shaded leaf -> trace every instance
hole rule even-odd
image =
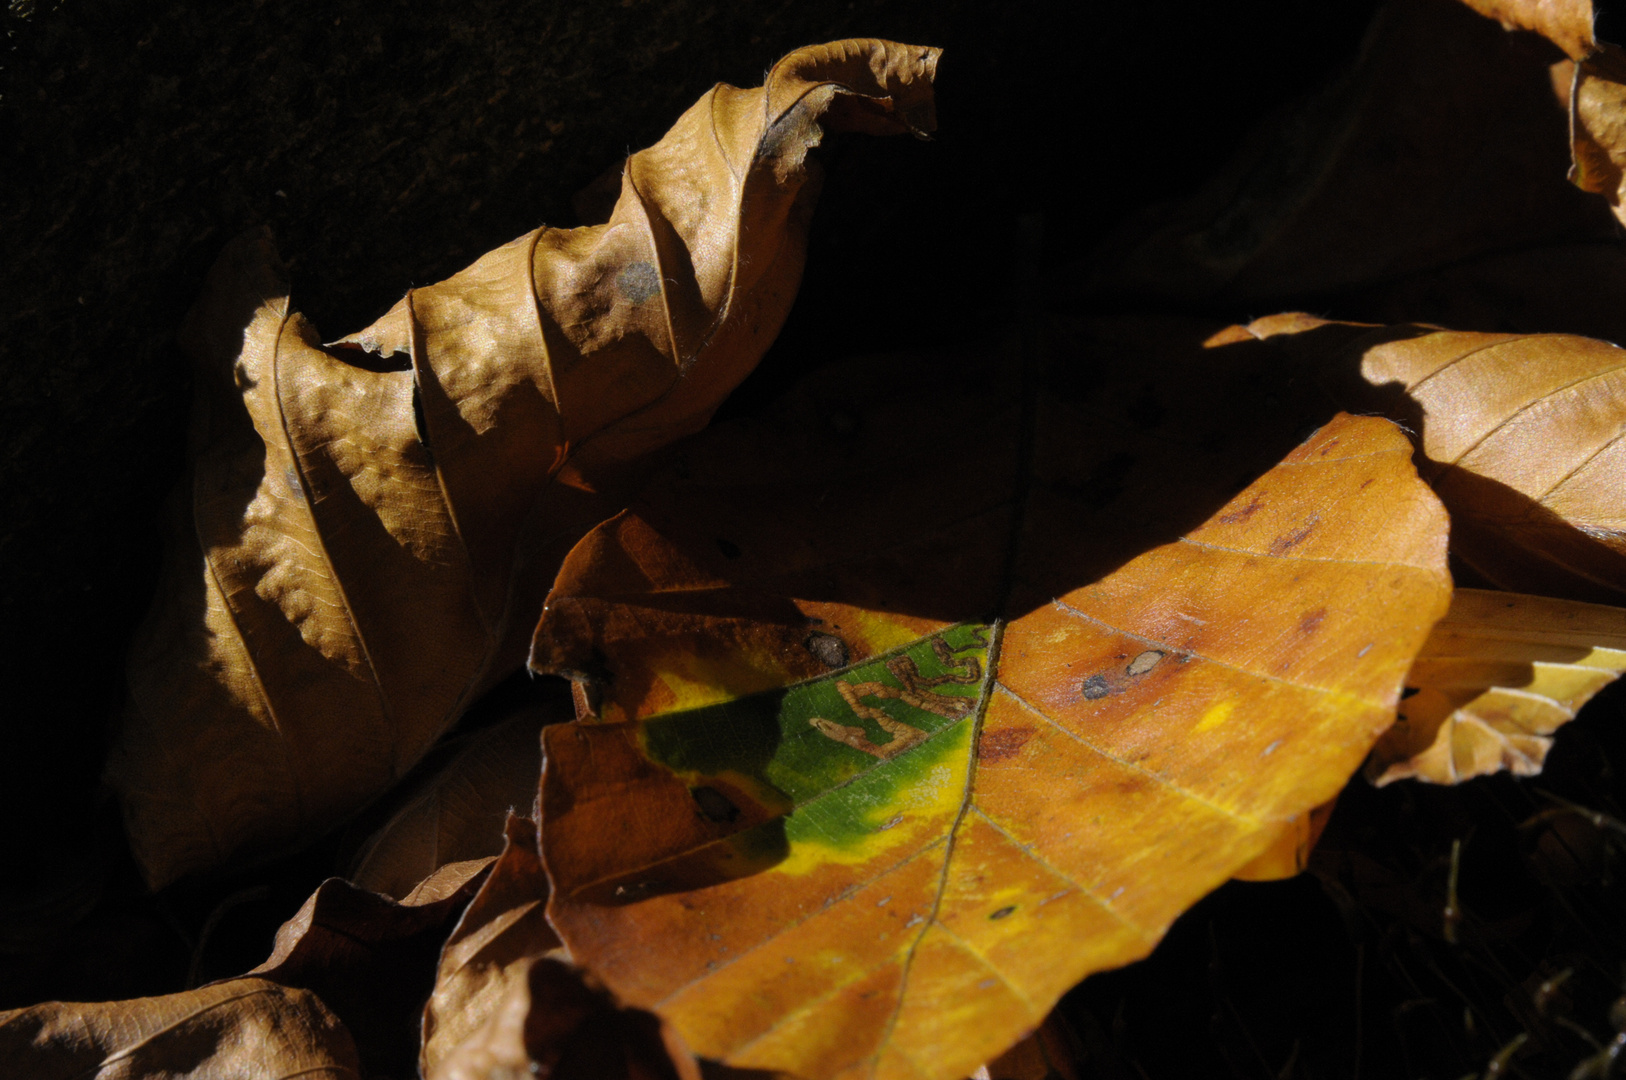
[[[1211,339],[1216,343],[1248,337],[1269,339],[1328,387],[1328,392],[1347,407],[1381,410],[1415,430],[1428,463],[1422,470],[1452,514],[1452,553],[1501,588],[1595,601],[1626,602],[1626,351],[1607,342],[1564,335],[1508,335],[1334,325],[1305,315],[1282,315],[1263,319]]]
[[[48,1003],[0,1014],[0,1070],[8,1076],[47,1080],[91,1078],[134,1080],[187,1076],[201,1080],[230,1080],[247,1075],[275,1080],[298,1077],[355,1080],[362,1075],[355,1047],[343,1025],[314,993],[255,978],[239,978],[176,994],[108,1003]]]
[[[697,1065],[685,1049],[664,1030],[658,1019],[645,1012],[619,1009],[610,996],[586,983],[581,972],[561,960],[543,957],[522,962],[486,1023],[457,1045],[435,1070],[425,1074],[432,1080],[485,1080],[538,1075],[560,1080],[701,1080]]]
[[[413,1073],[421,1007],[432,986],[435,958],[451,924],[485,879],[489,860],[480,860],[441,868],[403,901],[396,901],[335,878],[322,883],[293,918],[278,930],[272,955],[248,976],[315,992],[345,1024],[369,1074],[405,1076]]]
[[[1079,1066],[1086,1058],[1078,1039],[1067,1024],[1053,1012],[1035,1031],[1023,1038],[984,1067],[987,1080],[1079,1080]],[[983,1070],[973,1074],[973,1080],[985,1075]]]
[[[1603,195],[1619,220],[1626,221],[1626,113],[1626,50],[1618,43],[1600,41],[1594,32],[1597,15],[1593,0],[1464,0],[1469,6],[1511,28],[1531,29],[1546,36],[1572,59],[1569,101],[1572,165],[1569,178],[1582,190]]]
[[[460,741],[445,764],[412,792],[360,851],[348,879],[361,888],[402,898],[443,864],[498,856],[504,848],[504,823],[510,811],[530,815],[535,800],[541,763],[540,730],[544,724],[568,718],[567,706],[550,703],[522,708],[513,715]]]
[[[542,228],[491,253],[444,283],[413,291],[373,326],[329,348],[294,309],[267,236],[249,236],[226,249],[180,337],[198,372],[190,476],[176,500],[164,584],[129,658],[131,701],[109,767],[137,856],[152,886],[228,861],[264,857],[309,839],[401,777],[481,690],[515,667],[558,556],[613,505],[598,493],[644,452],[698,428],[760,357],[784,320],[798,284],[818,173],[805,159],[824,131],[915,132],[930,128],[936,50],[862,39],[800,49],[773,66],[760,90],[716,86],[656,145],[629,158],[610,222],[572,230]]]
[[[1179,912],[1265,851],[1298,816],[1331,799],[1391,719],[1405,669],[1446,600],[1444,513],[1412,472],[1405,437],[1381,420],[1336,417],[1256,484],[1245,484],[1256,454],[1281,452],[1284,418],[1236,380],[1264,350],[1241,349],[1151,371],[1123,356],[1095,367],[1088,387],[1044,394],[1021,367],[870,363],[822,373],[762,420],[709,432],[628,512],[586,536],[564,566],[533,646],[533,664],[576,674],[601,719],[546,729],[542,845],[554,891],[549,914],[573,956],[629,1004],[656,1010],[704,1057],[802,1075],[965,1076],[1040,1022],[1057,997],[1086,974],[1144,956]],[[1071,377],[1064,363],[1047,377],[1060,390]]]
[[[1340,311],[1349,311],[1348,290],[1462,264],[1466,260],[1568,241],[1615,239],[1614,226],[1601,206],[1564,182],[1566,121],[1552,90],[1549,50],[1537,39],[1508,35],[1452,0],[1389,3],[1379,12],[1352,66],[1284,114],[1263,124],[1199,193],[1173,206],[1146,212],[1101,253],[1092,287],[1095,291],[1255,309],[1305,304],[1308,297],[1335,298]]]
[[[505,848],[447,939],[440,955],[433,991],[422,1011],[421,1074],[429,1076],[471,1067],[451,1065],[452,1059],[468,1059],[469,1051],[460,1051],[472,1038],[478,1046],[508,1045],[506,1033],[522,1029],[534,994],[529,984],[533,978],[554,979],[558,973],[533,972],[532,962],[560,945],[546,918],[547,879],[541,863],[534,824],[526,818],[510,814],[503,829]]]
[[[1367,772],[1379,786],[1406,777],[1448,784],[1505,770],[1519,776],[1539,774],[1555,730],[1573,718],[1586,701],[1626,671],[1626,610],[1551,598],[1459,588],[1447,616],[1436,625],[1407,678],[1407,694],[1396,723],[1377,744]]]

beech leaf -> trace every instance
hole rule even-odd
[[[938,51],[871,39],[802,48],[773,66],[760,89],[713,88],[657,144],[628,158],[610,222],[571,230],[541,228],[495,251],[443,283],[412,291],[376,324],[329,348],[293,307],[267,236],[249,236],[226,249],[180,337],[198,372],[190,474],[176,500],[164,583],[129,657],[130,703],[108,767],[138,860],[153,887],[222,863],[264,858],[309,840],[401,778],[478,693],[523,661],[524,643],[560,554],[615,506],[603,494],[630,463],[657,446],[698,429],[760,357],[783,323],[799,282],[818,174],[806,155],[830,131],[921,132],[933,126],[931,87]]]
[[[446,864],[499,856],[504,848],[504,824],[511,810],[528,816],[532,812],[541,764],[540,733],[543,724],[568,719],[568,707],[557,708],[550,703],[517,709],[512,715],[443,749],[450,753],[444,765],[406,795],[400,806],[359,851],[348,879],[361,888],[403,898],[424,879]]]
[[[413,1068],[419,1013],[430,986],[434,958],[449,928],[485,878],[491,860],[478,860],[441,868],[401,902],[359,888],[341,879],[329,879],[315,890],[298,912],[278,930],[271,956],[247,975],[315,992],[345,1022],[368,1074],[409,1075]]]
[[[501,1017],[513,1008],[523,1012],[530,997],[531,962],[560,945],[545,916],[548,886],[538,850],[535,826],[528,818],[509,814],[504,831],[504,849],[442,948],[432,994],[423,1009],[420,1072],[426,1076],[438,1075],[481,1028],[509,1023]],[[537,776],[533,771],[530,784],[535,787]]]
[[[1347,407],[1381,410],[1412,427],[1428,460],[1422,471],[1452,514],[1452,552],[1492,583],[1506,589],[1591,601],[1626,602],[1626,397],[1626,351],[1607,342],[1573,336],[1469,333],[1418,328],[1377,328],[1331,323],[1305,315],[1281,315],[1259,320],[1210,339],[1216,344],[1250,337],[1270,340]]]
[[[1446,616],[1437,624],[1415,661],[1397,722],[1377,744],[1367,772],[1379,786],[1406,777],[1447,784],[1502,771],[1525,776],[1539,773],[1557,728],[1572,719],[1583,704],[1626,671],[1626,610],[1565,600],[1472,589],[1458,589]]]
[[[1060,995],[1088,973],[1143,957],[1182,910],[1271,847],[1303,815],[1332,799],[1391,720],[1406,668],[1448,599],[1444,512],[1413,471],[1406,437],[1386,421],[1338,415],[1237,495],[1236,475],[1282,444],[1284,418],[1237,378],[1264,349],[1218,350],[1150,372],[1120,352],[1073,386],[1075,356],[1038,373],[1031,355],[973,368],[944,359],[844,366],[819,374],[763,419],[709,431],[627,512],[582,539],[562,570],[533,645],[533,665],[577,677],[586,719],[545,729],[541,848],[553,888],[549,914],[572,956],[628,1004],[657,1011],[703,1058],[804,1076],[965,1076],[1037,1025]]]
[[[119,1080],[126,1077],[186,1076],[202,1080],[221,1080],[249,1076],[278,1080],[302,1079],[359,1080],[362,1070],[349,1033],[315,993],[256,978],[239,978],[171,995],[105,1003],[47,1003],[0,1014],[0,1070],[8,1076],[52,1080]]]
[[[553,1080],[701,1080],[700,1068],[685,1048],[649,1013],[618,1008],[611,997],[585,980],[581,972],[560,959],[545,957],[525,960],[504,987],[504,992],[486,1023],[453,1048],[436,1070],[425,1074],[430,1080],[495,1080],[502,1077],[545,1076]]]

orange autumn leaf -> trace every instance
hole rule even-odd
[[[1464,333],[1420,327],[1377,328],[1333,323],[1304,315],[1281,315],[1259,320],[1210,339],[1216,345],[1250,338],[1267,340],[1344,406],[1384,412],[1414,431],[1427,461],[1421,469],[1452,514],[1452,552],[1499,588],[1592,601],[1626,603],[1626,351],[1608,342],[1571,336]]]
[[[189,478],[173,504],[173,530],[161,592],[129,655],[130,700],[108,768],[143,873],[154,887],[200,869],[264,858],[309,840],[401,778],[479,693],[522,662],[525,639],[560,555],[616,505],[603,494],[639,455],[697,429],[758,360],[784,321],[799,282],[819,172],[806,155],[829,131],[920,132],[933,127],[932,86],[937,50],[857,39],[801,49],[775,64],[758,90],[715,86],[657,144],[628,158],[615,210],[607,224],[568,230],[541,228],[495,251],[445,282],[413,291],[374,325],[329,347],[293,307],[268,237],[250,236],[228,247],[180,335],[198,381]]]
[[[1448,614],[1436,625],[1407,678],[1407,695],[1397,721],[1376,746],[1367,773],[1379,786],[1405,777],[1449,784],[1502,771],[1525,776],[1539,774],[1557,728],[1574,718],[1581,706],[1626,671],[1626,610],[1559,599],[1458,588]]]
[[[823,373],[761,420],[707,433],[626,513],[585,537],[564,566],[534,643],[534,665],[573,673],[595,718],[546,729],[541,846],[553,888],[549,915],[571,954],[628,1004],[657,1011],[700,1056],[803,1076],[966,1076],[1036,1026],[1059,996],[1086,974],[1145,956],[1177,914],[1270,848],[1297,819],[1333,797],[1391,721],[1405,671],[1449,595],[1443,511],[1412,471],[1406,438],[1385,421],[1339,415],[1238,495],[1233,479],[1282,434],[1280,412],[1247,397],[1246,350],[1154,374],[1131,363],[1101,363],[1087,393],[1044,393],[1028,360],[979,371],[944,361],[856,365]],[[1124,482],[1143,462],[1165,484],[1144,492]],[[1074,364],[1060,362],[1046,374],[1061,391]]]

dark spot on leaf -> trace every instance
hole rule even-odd
[[[980,762],[989,763],[996,763],[1007,760],[1017,755],[1035,733],[1034,728],[1007,728],[993,731],[986,731],[978,738],[977,757]]]
[[[1419,693],[1421,688],[1408,686],[1403,689],[1400,696],[1402,701]]]
[[[1256,494],[1246,507],[1220,515],[1217,520],[1223,524],[1237,524],[1245,522],[1262,507],[1262,499]]]
[[[990,920],[998,920],[1007,917],[1016,911],[1016,906],[1006,906],[995,911],[989,915]]]
[[[1107,696],[1113,692],[1106,676],[1097,674],[1084,679],[1082,686],[1082,696],[1088,700],[1098,700]]]
[[[1304,541],[1313,531],[1319,521],[1319,516],[1315,516],[1299,528],[1276,538],[1272,543],[1269,550],[1272,555],[1282,555]]]
[[[736,544],[724,538],[719,537],[715,539],[715,543],[719,551],[728,559],[737,559],[741,557],[742,551]]]
[[[1304,614],[1299,623],[1298,629],[1302,633],[1307,635],[1316,632],[1325,620],[1328,610],[1324,607],[1320,607]]]
[[[729,798],[715,788],[708,786],[701,786],[690,789],[690,792],[705,819],[717,823],[731,823],[739,817],[741,811]]]
[[[616,277],[616,287],[621,296],[633,304],[640,304],[659,293],[660,289],[660,280],[658,271],[650,262],[640,261],[624,268]]]
[[[814,657],[828,668],[835,669],[847,666],[851,662],[848,648],[843,640],[829,633],[816,632],[809,635],[803,644]]]
[[[1148,672],[1156,666],[1165,654],[1160,650],[1146,650],[1135,657],[1127,667],[1126,671],[1129,676],[1139,676]]]

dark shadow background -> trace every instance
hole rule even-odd
[[[851,139],[833,150],[801,297],[778,344],[726,408],[734,416],[758,410],[810,368],[861,351],[956,346],[1009,327],[1019,301],[1017,218],[1042,214],[1041,287],[1067,290],[1079,260],[1139,208],[1195,192],[1255,124],[1350,61],[1376,4],[1367,0],[1061,2],[624,0],[620,5],[427,0],[421,4],[11,0],[0,47],[0,703],[0,947],[0,1009],[48,998],[114,998],[161,992],[245,969],[264,958],[272,931],[335,865],[337,839],[279,870],[142,897],[96,771],[122,692],[123,651],[156,582],[159,503],[180,476],[189,387],[172,338],[220,246],[239,231],[269,223],[292,270],[295,303],[332,339],[368,323],[411,286],[438,280],[538,223],[575,224],[572,196],[632,149],[648,145],[714,80],[753,86],[774,58],[804,43],[866,34],[943,47],[937,141]],[[1493,1035],[1462,1036],[1458,1004],[1434,984],[1397,977],[1362,998],[1364,1027],[1325,1018],[1356,1015],[1354,965],[1369,979],[1386,933],[1444,972],[1444,944],[1357,899],[1343,909],[1311,878],[1278,885],[1227,887],[1181,922],[1152,963],[1088,982],[1069,1013],[1098,1076],[1352,1076],[1359,1036],[1365,1074],[1452,1076],[1483,1067]],[[1425,890],[1438,890],[1441,843],[1502,830],[1498,858],[1527,876],[1533,833],[1515,826],[1545,804],[1511,779],[1452,792],[1391,789],[1348,796],[1335,828],[1370,829]],[[1619,693],[1580,726],[1608,749],[1574,764],[1573,798],[1607,810],[1617,799]],[[1439,1053],[1377,1048],[1384,1016],[1415,999],[1456,1026]],[[1493,1011],[1558,945],[1524,940],[1528,970],[1477,991],[1476,1008]],[[1577,1021],[1605,1039],[1610,978],[1601,975]],[[1578,888],[1609,892],[1614,855],[1601,839]],[[1531,901],[1544,911],[1567,903],[1564,883]],[[1626,951],[1615,938],[1594,965],[1608,970]],[[521,681],[498,689],[511,700],[532,692]]]

